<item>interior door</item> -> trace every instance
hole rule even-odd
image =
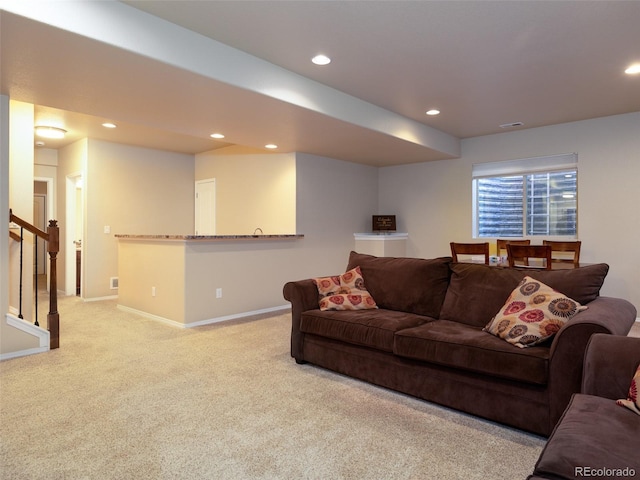
[[[35,194],[34,197],[34,225],[41,230],[46,231],[46,195]],[[42,275],[46,274],[47,256],[46,243],[43,239],[38,237],[37,242],[37,268],[36,275]],[[34,263],[36,257],[34,255]]]
[[[216,231],[215,206],[215,194],[216,186],[215,179],[204,180],[196,181],[195,186],[195,235],[215,235]]]

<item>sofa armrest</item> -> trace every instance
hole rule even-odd
[[[613,399],[626,398],[631,381],[640,362],[640,338],[597,334],[592,336],[588,344],[585,356],[581,393]]]
[[[568,404],[572,394],[581,391],[584,357],[587,345],[592,335],[599,333],[626,336],[635,321],[637,312],[634,306],[629,302],[623,299],[607,297],[598,297],[587,305],[587,309],[579,313],[564,326],[556,335],[551,346],[549,364],[550,419],[553,427]]]
[[[298,361],[303,361],[302,354],[302,345],[303,333],[299,330],[301,314],[308,310],[317,309],[319,304],[319,295],[317,287],[315,283],[312,279],[307,279],[285,283],[283,290],[283,297],[291,303],[292,307],[291,313],[292,319],[291,344],[291,356]]]

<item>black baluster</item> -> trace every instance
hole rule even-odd
[[[24,229],[22,226],[20,232],[20,257],[19,268],[20,266],[19,275],[19,313],[18,318],[23,319],[22,310],[22,299],[23,277],[23,247],[24,235],[23,233]]]
[[[35,320],[34,324],[39,327],[38,316],[38,236],[34,234],[35,240]]]

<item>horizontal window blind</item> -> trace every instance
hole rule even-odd
[[[576,170],[578,161],[576,152],[569,154],[562,154],[550,156],[536,157],[512,160],[474,164],[472,167],[472,174],[473,178],[505,176],[541,172],[564,170]]]
[[[474,237],[518,237],[543,235],[575,237],[577,233],[577,154],[563,154],[559,155],[477,164],[473,166],[474,216]]]

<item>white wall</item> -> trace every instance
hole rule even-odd
[[[4,329],[5,322],[4,315],[9,309],[9,236],[8,232],[10,203],[9,196],[9,117],[9,108],[10,102],[8,97],[4,95],[0,95],[0,225],[6,226],[0,234],[0,329]]]
[[[59,227],[59,243],[60,249],[57,259],[57,274],[58,290],[62,292],[66,291],[75,293],[75,256],[68,257],[67,253],[68,247],[72,247],[72,252],[75,253],[75,247],[72,242],[83,235],[81,231],[69,238],[68,234],[68,228],[74,220],[67,221],[67,217],[72,215],[72,206],[67,204],[68,176],[83,175],[85,171],[88,146],[88,139],[84,138],[67,146],[58,151],[57,182],[58,187],[56,191],[57,218]],[[83,204],[79,204],[77,208],[83,208]]]
[[[295,214],[294,231],[270,232],[267,228],[264,233],[295,233],[304,234],[304,239],[292,242],[277,277],[291,280],[344,272],[348,259],[349,252],[355,248],[354,233],[371,230],[371,215],[378,214],[378,168],[298,152],[293,154],[266,155],[248,156],[245,164],[242,160],[239,167],[231,168],[226,160],[233,161],[233,157],[220,156],[228,168],[237,174],[254,167],[259,175],[254,178],[273,183],[275,190],[284,190],[285,196],[276,196],[277,200],[262,201],[273,213],[288,218],[289,213]],[[233,216],[253,215],[252,210],[260,210],[252,195],[243,188],[247,173],[239,176],[237,198],[226,207]],[[201,179],[227,172],[216,168],[220,166],[212,154],[203,154],[196,157],[196,178]],[[295,179],[290,178],[292,155],[295,160]],[[271,174],[266,162],[273,162],[279,167]],[[223,233],[253,233],[253,223],[247,225],[252,231],[232,231]],[[294,204],[290,205],[283,203],[292,196]],[[250,199],[242,201],[242,195]],[[253,258],[251,268],[255,263]]]
[[[116,234],[184,234],[193,232],[194,156],[130,146],[91,139],[83,139],[58,151],[57,184],[57,209],[59,218],[61,251],[58,258],[58,284],[61,291],[70,291],[66,279],[75,279],[75,271],[67,276],[67,268],[75,268],[75,258],[67,260],[66,249],[75,238],[83,238],[82,252],[83,270],[81,296],[86,299],[95,299],[117,295],[117,290],[110,289],[110,278],[118,276]],[[67,211],[67,188],[73,188],[72,196],[76,196],[76,187],[67,183],[67,176],[82,175],[84,185],[80,205],[84,215],[83,232],[77,232],[74,238],[67,238],[67,225],[76,224],[76,213]],[[110,227],[110,232],[105,234],[105,227]]]
[[[578,236],[582,243],[581,261],[589,263],[604,262],[611,266],[601,294],[625,298],[640,308],[640,255],[636,254],[637,240],[640,236],[640,215],[635,209],[638,179],[640,175],[640,112],[467,139],[462,141],[462,157],[459,159],[383,168],[379,174],[380,206],[386,213],[399,213],[399,229],[409,231],[408,256],[427,257],[450,255],[449,241],[472,241],[472,164],[478,163],[574,152],[578,153]]]
[[[296,227],[295,215],[296,191],[296,158],[294,153],[285,154],[243,153],[234,153],[235,149],[226,148],[195,155],[195,180],[216,179],[216,235],[252,234],[259,226],[265,234],[286,234],[295,233]]]
[[[54,202],[52,205],[53,214],[52,219],[57,219],[57,205],[56,205],[58,185],[57,184],[58,150],[47,148],[37,148],[35,151],[35,156],[34,175],[37,180],[47,179],[51,179],[51,191],[47,191],[48,200]]]
[[[355,248],[354,233],[368,231],[371,227],[371,215],[378,214],[378,168],[301,153],[296,153],[297,197],[297,233],[305,234],[305,240],[299,244],[300,250],[294,259],[296,263],[294,273],[297,277],[290,280],[343,273],[347,265],[349,252]]]
[[[0,205],[2,212],[0,219],[6,227],[2,234],[0,258],[0,356],[4,357],[20,351],[35,351],[40,345],[39,338],[13,326],[7,322],[6,315],[11,309],[19,309],[19,243],[9,239],[9,208],[13,208],[13,213],[29,222],[33,219],[33,140],[32,130],[34,111],[32,105],[9,100],[7,96],[0,96],[0,190]],[[32,309],[32,294],[33,282],[32,275],[24,274],[23,287],[25,293],[23,297],[22,310],[25,321],[33,322]],[[31,234],[26,233],[24,243],[23,272],[33,272],[33,242]]]
[[[271,240],[237,240],[218,242],[193,242],[185,245],[181,242],[126,240],[120,242],[121,295],[119,299],[120,305],[186,324],[249,314],[288,306],[282,295],[283,285],[288,281],[345,272],[349,253],[355,246],[353,233],[365,230],[370,224],[371,215],[377,212],[377,168],[296,153],[297,215],[298,233],[305,235],[303,239]],[[237,203],[233,205],[238,216],[246,213],[243,204]],[[222,288],[223,298],[214,298],[216,288]],[[170,276],[166,274],[167,270],[176,272]],[[155,297],[150,293],[155,286]]]
[[[85,141],[87,154],[87,178],[85,184],[87,195],[87,214],[86,237],[83,255],[86,259],[83,297],[90,299],[113,295],[108,285],[109,276],[117,276],[117,241],[113,234],[184,234],[193,232],[193,191],[197,176],[208,177],[207,160],[201,158],[196,162],[192,156],[115,144],[90,139]],[[297,193],[293,205],[287,206],[286,211],[295,212],[296,231],[276,233],[302,233],[306,238],[291,243],[291,248],[278,277],[290,280],[306,277],[344,272],[349,252],[355,245],[353,233],[370,229],[371,214],[377,214],[378,168],[299,153],[283,155],[283,178],[290,178],[292,155],[295,160],[295,182],[280,184],[280,188],[288,192],[293,188]],[[82,166],[82,148],[60,153],[58,185],[63,183],[62,177]],[[233,202],[233,215],[247,215],[246,205],[241,202]],[[278,293],[268,306],[284,304],[278,285]],[[63,195],[60,191],[58,210],[64,212]],[[104,225],[111,226],[111,234],[104,234]],[[235,286],[222,285],[228,292]],[[198,174],[195,173],[194,163],[198,163]],[[278,205],[270,205],[275,211]]]
[[[34,121],[34,105],[11,100],[10,105],[10,160],[9,183],[10,207],[15,215],[32,224],[33,220],[34,187],[33,183],[34,173],[33,127]],[[25,230],[22,248],[18,242],[10,242],[11,267],[10,302],[12,308],[20,309],[20,291],[19,286],[20,266],[22,262],[23,276],[22,291],[22,313],[25,320],[33,323],[32,306],[33,276],[29,274],[33,269],[33,254],[34,236]],[[22,259],[19,257],[22,249]]]
[[[85,276],[83,298],[91,299],[117,295],[117,291],[110,290],[110,277],[118,277],[118,244],[114,234],[187,234],[194,231],[194,156],[189,155],[137,147],[89,139],[84,184],[86,199],[83,254]],[[110,227],[110,233],[105,233],[105,227]]]

